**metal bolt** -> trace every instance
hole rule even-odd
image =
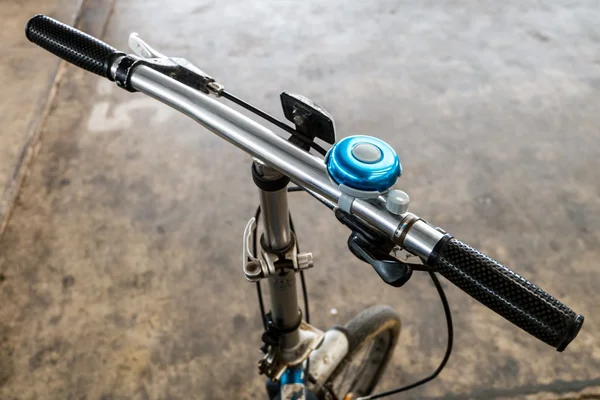
[[[305,121],[303,117],[300,115],[295,115],[293,118],[293,123],[294,121],[295,125],[299,126],[303,125]]]
[[[244,273],[246,277],[249,281],[256,281],[262,278],[262,270],[260,262],[257,260],[249,260],[244,266]]]
[[[305,269],[312,268],[314,264],[313,263],[313,257],[312,253],[299,253],[297,256],[297,261],[298,267],[300,270]]]
[[[224,90],[224,86],[214,81],[210,82],[207,85],[208,90],[213,93],[218,97],[220,97],[222,94]]]
[[[255,272],[259,269],[260,265],[258,261],[251,261],[246,264],[246,268],[249,273],[251,273]]]

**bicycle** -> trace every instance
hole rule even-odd
[[[267,377],[267,392],[270,399],[372,399],[385,397],[410,389],[434,379],[443,369],[451,353],[453,328],[448,302],[436,274],[440,274],[481,303],[541,341],[562,351],[575,339],[585,318],[511,270],[408,211],[410,199],[406,193],[392,188],[402,171],[398,156],[388,144],[371,136],[352,136],[336,141],[333,119],[326,110],[303,96],[282,92],[281,101],[285,117],[294,124],[293,128],[226,91],[224,86],[185,59],[165,56],[155,50],[133,33],[128,42],[135,54],[127,55],[84,33],[43,15],[36,15],[28,22],[25,31],[30,41],[73,64],[115,82],[125,90],[144,93],[176,109],[252,156],[251,174],[259,193],[260,205],[244,230],[242,250],[242,269],[246,280],[255,283],[264,331],[259,372]],[[363,311],[344,326],[323,331],[311,325],[304,272],[313,267],[313,254],[300,251],[288,205],[288,192],[304,191],[332,210],[337,220],[350,229],[348,248],[359,259],[371,265],[385,283],[401,288],[415,271],[428,272],[440,296],[447,320],[448,338],[446,353],[437,369],[429,376],[410,385],[371,395],[385,369],[400,335],[400,317],[390,306],[376,306]],[[229,100],[245,108],[291,135],[288,140],[209,96]],[[265,312],[261,281],[267,281],[270,294],[270,312]],[[399,248],[415,256],[422,263],[410,263],[397,256]],[[296,287],[299,274],[303,292],[304,312],[300,310]],[[265,231],[259,240],[257,226],[261,215]],[[315,142],[317,138],[332,146],[327,151]],[[323,157],[311,154],[311,148]]]

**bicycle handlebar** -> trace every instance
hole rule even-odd
[[[204,94],[147,66],[134,61],[102,41],[43,15],[36,15],[26,24],[26,35],[29,40],[63,59],[89,71],[114,81],[119,73],[119,80],[127,81],[127,88],[142,92],[184,113],[224,139],[282,173],[315,196],[337,205],[341,195],[339,188],[329,179],[324,161],[300,149],[261,125]],[[492,310],[539,339],[561,351],[574,339],[582,325],[584,318],[536,286],[497,262],[455,239],[410,213],[397,216],[387,211],[384,198],[368,201],[356,198],[350,207],[351,214],[357,216],[389,237],[392,241],[423,260],[454,284]],[[123,60],[128,60],[125,71],[119,71]]]
[[[575,338],[583,323],[584,318],[535,285],[496,261],[456,239],[449,238],[440,244],[440,250],[428,263],[447,279],[474,298],[509,321],[561,352]]]

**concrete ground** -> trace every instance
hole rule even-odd
[[[76,67],[61,67],[57,76],[55,59],[25,41],[22,26],[36,12],[51,13],[125,50],[128,34],[135,31],[162,52],[189,58],[240,96],[279,116],[278,94],[282,89],[302,93],[325,106],[334,115],[339,137],[365,132],[386,139],[400,154],[405,172],[397,186],[411,194],[413,211],[515,269],[588,318],[578,338],[561,354],[517,329],[446,283],[455,322],[455,350],[445,372],[435,381],[395,399],[549,399],[600,398],[600,345],[597,292],[600,285],[597,262],[600,256],[600,112],[600,12],[595,1],[537,3],[522,0],[465,2],[318,1],[278,2],[115,0],[21,2],[4,0],[0,13],[6,23],[1,44],[9,52],[0,65],[3,87],[0,141],[0,187],[14,188],[26,176],[0,242],[0,399],[263,399],[263,380],[255,374],[261,330],[253,286],[244,280],[239,266],[241,233],[258,200],[249,173],[249,157],[177,113],[138,94],[130,94]],[[401,313],[404,325],[401,339],[380,389],[406,384],[429,374],[440,360],[446,340],[442,308],[428,277],[417,274],[402,290],[384,286],[370,267],[355,260],[344,246],[348,232],[319,204],[298,193],[291,201],[302,248],[314,252],[317,266],[307,274],[314,323],[321,327],[342,323],[368,305],[387,302]],[[38,117],[46,106],[47,118]]]
[[[4,55],[0,68],[0,85],[3,91],[0,101],[0,179],[0,233],[3,229],[8,215],[18,193],[25,174],[26,168],[33,156],[35,145],[38,141],[41,128],[49,110],[48,108],[55,96],[57,83],[60,78],[59,61],[50,54],[41,54],[22,34],[26,17],[38,13],[50,14],[67,23],[74,23],[81,13],[81,1],[65,0],[48,0],[27,2],[13,1],[2,1],[0,15],[3,19],[3,28],[0,32],[0,50]]]

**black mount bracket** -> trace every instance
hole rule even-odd
[[[293,332],[298,329],[301,324],[302,320],[302,314],[301,310],[298,310],[299,314],[298,317],[298,321],[293,327],[286,329],[280,327],[273,321],[271,312],[269,312],[265,315],[267,323],[266,329],[263,333],[261,339],[264,345],[261,347],[261,351],[266,354],[268,351],[269,346],[278,347],[280,343],[281,336],[284,334]]]
[[[290,137],[289,141],[306,151],[310,150],[310,145],[316,137],[322,140],[329,144],[335,144],[335,129],[333,119],[330,113],[320,106],[309,99],[301,95],[288,93],[284,91],[280,95],[283,111],[286,118],[295,124],[296,131],[303,135],[309,142],[304,141],[295,136]]]
[[[129,91],[134,91],[130,83],[131,74],[138,65],[145,65],[188,86],[207,94],[211,92],[216,92],[223,89],[215,80],[203,71],[196,67],[184,58],[170,57],[142,58],[135,56],[127,55],[121,59],[117,68],[116,73],[115,80],[119,86]]]

